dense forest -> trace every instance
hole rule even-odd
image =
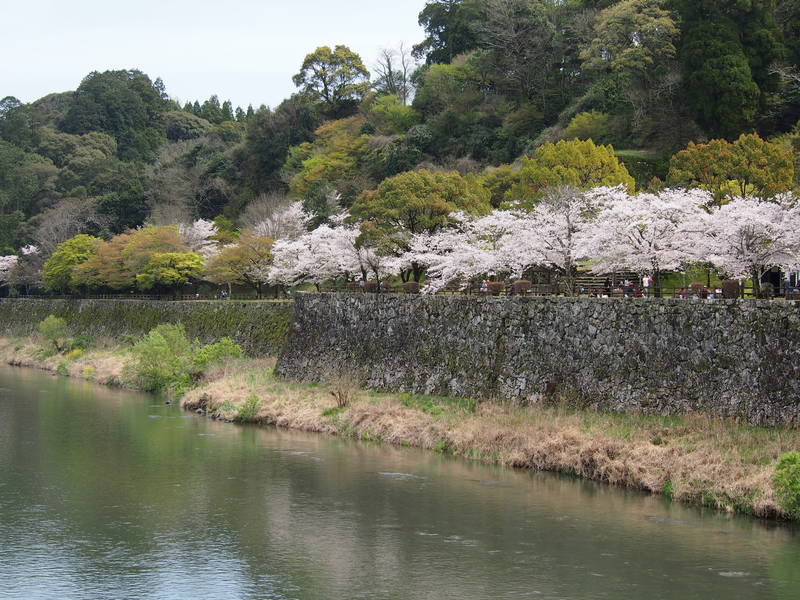
[[[138,226],[188,224],[198,219],[213,220],[219,236],[234,238],[292,202],[301,202],[313,228],[345,208],[368,223],[387,208],[387,199],[429,194],[436,187],[465,201],[474,196],[496,208],[511,200],[535,202],[541,188],[554,180],[582,186],[622,183],[631,189],[655,191],[670,185],[705,187],[721,204],[732,187],[764,197],[797,187],[800,139],[800,0],[430,0],[418,17],[426,38],[412,47],[390,46],[369,64],[346,46],[312,48],[293,78],[298,91],[275,107],[237,107],[216,97],[180,104],[168,95],[165,83],[137,70],[91,72],[73,92],[52,94],[25,105],[11,95],[0,101],[0,254],[14,254],[32,244],[46,261],[60,243],[82,233],[106,240]],[[590,146],[566,146],[559,140],[593,140]],[[423,173],[425,181],[401,178],[407,172]]]

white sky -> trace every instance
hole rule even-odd
[[[0,98],[11,95],[27,103],[52,92],[74,90],[88,72],[115,69],[139,69],[154,78],[161,76],[171,97],[182,100],[204,100],[214,93],[246,108],[247,104],[275,106],[295,90],[291,77],[298,71],[305,55],[319,46],[343,44],[358,52],[370,70],[380,49],[406,42],[409,46],[424,39],[416,18],[426,0],[239,0],[230,2],[199,0],[0,0],[2,15],[0,33]]]

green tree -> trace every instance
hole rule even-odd
[[[80,234],[57,245],[55,251],[44,264],[43,271],[43,280],[46,292],[66,292],[75,287],[72,275],[74,268],[85,262],[96,253],[98,246],[102,241],[98,238],[84,234]]]
[[[419,58],[424,57],[427,64],[444,63],[450,63],[457,56],[475,48],[477,44],[477,37],[473,25],[480,19],[480,12],[479,3],[474,0],[429,0],[419,15],[418,21],[428,35],[423,42],[413,47],[413,54]]]
[[[452,212],[461,211],[471,214],[484,214],[490,211],[490,194],[474,176],[463,177],[457,172],[421,170],[399,174],[383,181],[376,190],[363,192],[351,209],[351,214],[354,219],[362,222],[362,231],[364,238],[387,251],[400,252],[408,249],[408,235],[425,232],[432,233],[452,223]],[[422,275],[421,265],[414,264],[410,271],[415,281],[419,281]]]
[[[115,236],[106,242],[98,244],[96,252],[85,261],[73,268],[73,285],[96,289],[126,290],[134,288],[137,283],[137,275],[143,272],[155,254],[175,254],[188,253],[188,249],[183,242],[175,226],[148,226],[136,230],[132,230]],[[147,277],[143,282],[156,281]],[[156,261],[155,266],[163,266],[160,262]]]
[[[611,118],[609,114],[593,110],[587,112],[583,112],[574,116],[564,131],[564,139],[571,140],[575,139],[584,140],[592,140],[596,143],[605,144],[610,136],[610,122]]]
[[[136,286],[143,291],[161,288],[171,289],[176,291],[191,280],[199,279],[203,270],[203,258],[197,254],[190,252],[157,252],[152,254],[142,269],[135,277]]]
[[[67,133],[82,134],[92,131],[101,131],[114,136],[117,141],[119,157],[123,160],[150,160],[164,139],[160,129],[160,116],[168,106],[160,92],[146,74],[136,70],[126,71],[91,72],[81,83],[73,96],[72,102],[60,123],[61,129]]]
[[[267,279],[268,268],[272,263],[272,239],[252,235],[246,233],[241,236],[235,245],[226,247],[218,254],[211,258],[207,266],[205,278],[214,283],[228,285],[243,285],[252,288],[260,299]]]
[[[670,12],[664,8],[666,0],[623,0],[608,7],[599,14],[594,29],[594,37],[581,54],[586,68],[630,73],[634,78],[645,82],[651,79],[655,70],[662,69],[666,63],[676,55],[675,42],[679,34],[679,30]]]
[[[295,199],[303,200],[314,190],[326,184],[341,194],[345,205],[351,204],[357,194],[367,187],[371,187],[362,176],[362,165],[368,149],[367,142],[368,136],[360,134],[365,120],[361,116],[327,122],[316,130],[316,140],[312,143],[306,143],[290,150],[283,171],[285,177],[289,178],[289,192]]]
[[[697,122],[713,136],[734,139],[744,131],[752,130],[760,115],[769,110],[772,95],[779,89],[779,76],[770,69],[770,65],[782,59],[785,51],[779,40],[780,33],[775,22],[775,0],[749,0],[745,2],[720,2],[716,0],[674,0],[682,19],[682,36],[679,54],[682,62],[688,104]]]
[[[601,186],[625,185],[632,193],[636,184],[624,165],[616,156],[611,146],[596,145],[592,140],[561,140],[555,144],[547,143],[537,148],[532,157],[522,159],[518,182],[506,194],[506,201],[520,201],[524,204],[531,204],[540,198],[547,188],[567,186],[585,189]]]
[[[338,45],[332,50],[327,46],[322,46],[306,56],[300,70],[293,78],[295,85],[307,93],[323,102],[329,115],[334,116],[343,116],[342,113],[353,109],[356,103],[368,91],[370,74],[358,54],[343,45]]]
[[[687,148],[675,154],[670,161],[668,181],[671,185],[698,187],[708,190],[719,205],[732,196],[754,196],[765,199],[792,189],[794,176],[794,158],[791,151],[782,145],[765,141],[755,134],[743,134],[733,143],[721,139],[713,140],[705,144],[695,144],[690,142]]]

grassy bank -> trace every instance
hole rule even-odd
[[[405,446],[413,446],[504,466],[560,472],[663,495],[668,499],[768,518],[796,518],[781,506],[773,481],[777,457],[800,448],[800,430],[755,428],[699,415],[676,418],[577,411],[558,408],[525,407],[493,401],[478,403],[469,400],[400,394],[382,394],[359,390],[345,380],[325,385],[299,384],[277,379],[272,375],[273,360],[228,359],[208,368],[181,400],[183,407],[217,419],[272,425]],[[138,387],[130,373],[131,347],[102,341],[83,353],[44,356],[41,343],[30,338],[0,339],[0,359],[9,364],[39,368],[104,384]]]

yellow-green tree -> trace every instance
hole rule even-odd
[[[290,195],[299,200],[306,199],[313,187],[322,183],[327,183],[338,191],[346,195],[345,204],[353,200],[356,194],[354,183],[361,180],[360,168],[368,149],[367,142],[368,136],[360,134],[360,130],[365,121],[362,116],[327,122],[315,131],[316,138],[313,143],[305,143],[291,149],[283,170],[290,178]]]
[[[458,172],[421,170],[403,173],[384,180],[376,189],[363,192],[351,209],[351,214],[354,219],[362,222],[361,227],[364,239],[379,247],[398,253],[407,250],[410,235],[423,232],[432,233],[453,223],[452,213],[459,211],[471,214],[486,214],[491,210],[490,193],[475,176],[462,177]],[[420,280],[422,273],[421,265],[413,264],[410,273],[416,281]]]
[[[156,252],[150,255],[149,259],[140,272],[136,273],[135,280],[137,288],[144,291],[161,288],[176,290],[190,281],[200,277],[203,270],[203,258],[194,252]]]
[[[250,286],[260,298],[268,277],[268,271],[273,259],[271,251],[273,243],[271,238],[258,237],[248,233],[241,235],[236,245],[226,247],[218,254],[211,258],[207,265],[205,279],[214,283],[231,286],[232,284]]]
[[[46,290],[50,292],[65,292],[76,287],[73,278],[73,272],[75,268],[88,260],[96,253],[98,245],[102,243],[101,239],[85,234],[80,234],[59,244],[49,259],[43,265],[43,281]]]
[[[635,186],[634,180],[624,165],[616,156],[611,145],[597,145],[591,140],[561,140],[555,144],[547,143],[537,148],[533,157],[522,158],[518,181],[506,194],[506,201],[519,202],[523,205],[530,205],[536,202],[545,192],[547,188],[567,186],[585,189],[601,186],[613,186],[622,185],[632,192]]]
[[[95,253],[87,260],[73,269],[73,285],[96,289],[104,288],[115,290],[133,289],[137,284],[136,276],[144,270],[154,254],[161,253],[188,253],[188,249],[183,242],[175,226],[149,226],[143,228],[122,233],[98,245]]]
[[[763,199],[769,198],[792,189],[794,174],[794,158],[790,149],[778,144],[765,141],[756,134],[744,134],[732,143],[722,139],[712,140],[705,144],[695,144],[690,142],[686,149],[672,156],[667,181],[672,185],[699,187],[711,192],[717,205],[734,196],[753,196]]]

